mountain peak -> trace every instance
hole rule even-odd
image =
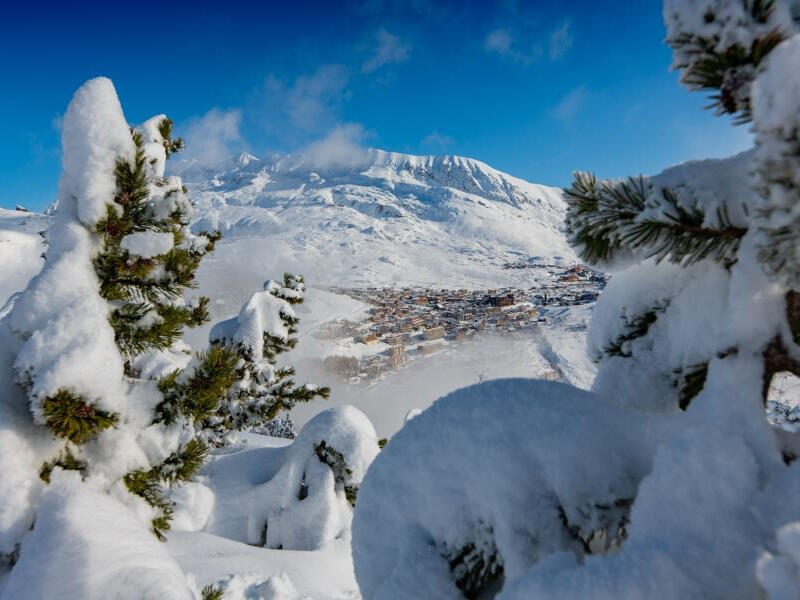
[[[237,164],[241,166],[248,166],[252,162],[260,162],[260,159],[251,154],[247,152],[242,152],[239,156],[237,160]]]

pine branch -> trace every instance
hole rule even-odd
[[[569,208],[566,222],[571,244],[581,246],[581,257],[590,264],[609,260],[624,247],[616,234],[620,224],[631,223],[644,208],[644,181],[641,177],[637,179],[632,178],[615,185],[610,182],[598,182],[594,175],[583,172],[575,172],[572,186],[565,193]]]
[[[166,494],[164,486],[171,486],[178,482],[185,482],[198,472],[208,457],[208,446],[200,440],[192,439],[184,446],[172,454],[159,465],[148,470],[139,469],[129,473],[123,478],[123,482],[131,493],[140,497],[158,511],[158,515],[152,520],[152,530],[161,541],[165,540],[164,533],[169,530],[173,512],[173,504]]]
[[[196,327],[206,322],[209,317],[207,307],[209,298],[201,297],[196,306],[176,306],[168,304],[154,305],[144,302],[136,303],[130,302],[112,312],[110,321],[115,333],[115,340],[121,352],[126,356],[134,356],[149,350],[168,348],[182,336],[185,327]],[[143,327],[139,324],[151,311],[157,315],[157,319],[149,327]]]
[[[118,419],[117,414],[101,411],[81,397],[66,389],[62,388],[53,395],[42,399],[41,408],[46,424],[54,435],[66,439],[75,444],[81,445],[97,435],[102,431],[114,426]]]
[[[115,170],[116,187],[115,206],[109,205],[105,217],[95,226],[103,241],[103,249],[93,261],[100,283],[101,297],[118,303],[110,318],[117,344],[124,356],[132,357],[148,351],[169,348],[182,334],[186,327],[198,327],[209,320],[208,298],[200,298],[195,306],[180,306],[178,302],[185,290],[194,287],[195,273],[202,258],[221,236],[218,232],[203,234],[207,241],[205,248],[184,247],[184,228],[188,219],[178,208],[167,219],[154,219],[149,202],[149,183],[142,134],[132,129],[132,136],[136,149],[133,161],[118,160]],[[120,246],[125,236],[142,231],[156,231],[173,234],[173,246],[165,255],[151,258],[132,255]],[[171,139],[172,121],[164,119],[157,125],[168,155],[182,148],[183,141]],[[149,312],[158,316],[144,326],[142,320]],[[180,192],[178,187],[167,194]]]
[[[690,366],[681,369],[676,369],[675,372],[678,378],[675,384],[679,389],[678,396],[678,404],[680,409],[684,411],[687,409],[691,402],[704,388],[708,371],[708,362]]]
[[[174,372],[159,381],[159,388],[165,399],[157,406],[155,421],[170,424],[175,422],[181,416],[199,423],[215,415],[237,379],[237,365],[239,358],[235,351],[215,343],[207,352],[198,355],[198,363],[191,376],[184,381],[179,381],[178,372]]]
[[[502,558],[496,546],[493,529],[481,522],[474,533],[475,540],[455,548],[446,545],[441,552],[442,556],[448,561],[449,567],[457,588],[470,600],[484,597],[487,590],[491,590],[503,578],[504,570]]]
[[[151,522],[153,532],[161,541],[165,541],[164,533],[170,529],[170,523],[173,512],[173,504],[166,496],[156,469],[147,470],[139,469],[129,473],[122,479],[127,489],[133,494],[142,498],[159,513]]]
[[[201,591],[201,600],[223,600],[224,592],[223,588],[219,587],[213,586],[209,584],[203,587]]]
[[[694,55],[694,61],[681,63],[676,66],[684,70],[680,80],[691,89],[699,91],[712,91],[710,98],[711,102],[706,108],[713,110],[718,115],[728,114],[735,115],[735,124],[745,124],[752,120],[752,111],[750,97],[750,87],[756,75],[756,69],[763,60],[785,37],[779,30],[774,30],[764,37],[756,39],[749,48],[738,45],[734,45],[721,53],[716,50],[717,40],[687,35],[677,38],[670,44],[674,47],[685,47],[688,54]]]
[[[681,80],[690,90],[711,91],[711,103],[706,107],[714,110],[717,115],[728,114],[735,115],[735,123],[740,124],[749,122],[752,118],[750,90],[759,66],[767,55],[788,36],[778,28],[765,29],[775,5],[774,0],[742,0],[750,24],[739,23],[735,26],[755,31],[757,27],[761,32],[748,46],[739,42],[724,44],[717,33],[707,36],[695,33],[700,27],[701,23],[687,23],[688,30],[667,37],[667,42],[674,50],[675,68],[682,70]],[[703,16],[704,26],[714,23],[717,16],[711,7]],[[724,22],[721,27],[728,28],[733,25]]]
[[[86,462],[78,459],[73,455],[71,450],[68,446],[57,459],[44,463],[40,469],[39,476],[42,481],[46,483],[50,483],[50,478],[53,471],[56,467],[66,470],[78,471],[83,475],[87,466]]]
[[[667,259],[671,262],[686,266],[709,257],[718,262],[729,264],[734,261],[739,242],[747,230],[732,225],[725,208],[718,209],[716,216],[720,227],[712,228],[703,225],[707,220],[701,209],[686,210],[670,190],[663,189],[660,200],[664,203],[663,220],[644,216],[650,185],[641,177],[616,182],[608,180],[598,181],[594,175],[576,171],[573,185],[564,193],[568,204],[567,231],[571,244],[579,249],[580,257],[589,264],[596,264],[611,260],[621,253],[637,254],[643,258]]]
[[[657,320],[659,315],[663,313],[669,305],[669,300],[657,304],[642,314],[629,317],[622,315],[621,318],[624,322],[621,334],[606,346],[602,351],[605,356],[631,357],[630,342],[645,336]],[[602,357],[596,357],[597,362]]]
[[[171,154],[183,150],[185,146],[183,140],[180,138],[172,139],[173,120],[164,117],[159,123],[157,128],[162,138],[167,159]]]
[[[166,458],[156,469],[159,480],[167,485],[172,486],[179,482],[186,482],[196,475],[208,459],[211,450],[206,443],[198,438],[190,440],[182,447]]]
[[[343,455],[327,444],[324,440],[314,446],[315,453],[320,461],[330,467],[334,475],[335,481],[340,483],[345,493],[346,498],[352,507],[355,508],[358,490],[358,485],[351,485],[352,471],[347,465]]]

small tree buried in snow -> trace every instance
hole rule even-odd
[[[295,439],[297,436],[297,431],[294,423],[289,414],[280,415],[265,423],[255,426],[251,432],[267,436],[289,439]]]
[[[22,537],[34,522],[40,493],[57,471],[76,471],[85,486],[96,492],[107,493],[127,505],[161,537],[168,528],[172,507],[164,489],[191,478],[203,464],[209,452],[208,442],[220,443],[226,430],[240,425],[222,418],[235,411],[231,403],[246,401],[252,375],[277,398],[288,397],[281,407],[327,393],[325,389],[299,388],[285,379],[291,371],[248,370],[247,360],[274,362],[275,355],[294,345],[288,337],[273,342],[263,359],[243,356],[242,349],[215,343],[194,358],[180,340],[185,327],[195,327],[209,320],[207,297],[188,305],[183,299],[203,256],[213,248],[219,233],[193,235],[188,226],[192,210],[180,178],[164,176],[165,160],[184,145],[171,135],[171,122],[164,116],[154,117],[137,128],[128,127],[111,81],[101,78],[87,82],[76,94],[65,115],[63,127],[63,165],[57,212],[47,236],[49,247],[45,266],[0,322],[0,518],[0,555],[7,566],[16,561]],[[302,280],[287,275],[284,295],[295,302],[302,300]],[[274,338],[270,323],[262,322],[265,337]],[[273,413],[251,415],[250,424]]]
[[[490,383],[463,390],[410,421],[380,455],[363,483],[354,522],[355,570],[365,598],[403,598],[434,590],[439,598],[498,594],[499,598],[757,597],[765,590],[776,598],[797,596],[800,568],[797,553],[800,481],[797,434],[772,427],[765,417],[766,392],[776,372],[800,373],[800,219],[800,5],[790,0],[667,0],[664,13],[676,66],[688,88],[714,91],[712,108],[753,126],[756,148],[730,159],[687,163],[650,178],[609,181],[579,172],[567,193],[569,238],[585,262],[617,273],[597,303],[589,336],[589,350],[599,364],[591,410],[578,392],[543,384],[534,389],[521,382]],[[482,409],[507,416],[493,441],[477,434]],[[391,549],[382,543],[394,530],[403,541]],[[543,419],[561,430],[556,439],[540,426]],[[424,458],[445,452],[452,459],[428,464]],[[476,449],[483,440],[494,458],[487,461]],[[412,472],[419,483],[410,499],[399,491],[411,488]],[[590,558],[585,557],[621,545],[618,552]],[[524,414],[515,408],[525,398]]]
[[[288,447],[285,461],[272,478],[253,491],[248,518],[248,542],[268,547],[298,550],[313,550],[322,548],[326,543],[349,535],[353,509],[360,484],[369,466],[379,451],[377,436],[368,418],[353,406],[340,406],[323,411],[310,420],[302,429],[296,440]]]
[[[210,339],[213,348],[235,353],[238,358],[236,370],[238,382],[230,389],[226,401],[219,405],[218,410],[203,422],[204,434],[213,444],[223,444],[229,432],[249,430],[276,418],[281,411],[290,409],[298,402],[305,402],[317,397],[328,397],[329,389],[308,384],[297,387],[291,377],[295,372],[292,367],[277,367],[277,356],[296,346],[297,340],[291,336],[296,333],[298,318],[290,306],[303,301],[304,285],[302,277],[285,274],[283,285],[273,281],[266,281],[263,291],[255,293],[243,306],[238,316],[216,324],[211,330]]]

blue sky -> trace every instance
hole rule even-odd
[[[489,2],[401,0],[371,0],[356,2],[103,3],[16,3],[6,7],[0,26],[0,132],[0,206],[24,205],[43,209],[55,196],[59,169],[59,120],[74,90],[87,78],[103,74],[113,79],[130,123],[163,112],[170,116],[189,143],[189,155],[206,162],[246,149],[255,154],[297,151],[323,139],[416,154],[458,154],[480,159],[499,169],[534,182],[567,186],[575,169],[589,170],[608,178],[656,171],[686,159],[729,155],[751,145],[748,131],[702,109],[707,99],[684,91],[669,68],[671,54],[665,45],[660,2],[647,0]]]

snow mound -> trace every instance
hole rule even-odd
[[[246,575],[235,575],[222,583],[225,591],[224,599],[229,600],[302,600],[286,572],[266,578],[258,574]]]
[[[64,387],[87,398],[99,398],[101,408],[111,412],[118,410],[124,391],[122,384],[122,361],[116,348],[113,329],[108,321],[106,304],[96,292],[100,286],[91,261],[99,251],[89,229],[103,216],[116,191],[114,173],[117,156],[133,156],[134,145],[113,85],[107,78],[89,80],[76,92],[64,117],[62,135],[62,174],[59,186],[59,207],[52,226],[48,231],[48,258],[42,270],[19,298],[10,316],[11,328],[26,340],[17,357],[15,369],[25,377],[22,383],[31,387],[31,396],[39,400]],[[32,410],[42,423],[38,401],[33,401]],[[107,378],[97,378],[96,373],[105,373]]]
[[[800,522],[792,522],[782,527],[777,533],[777,554],[766,552],[759,558],[757,565],[757,574],[760,582],[770,600],[786,600],[800,598]]]
[[[172,517],[171,530],[178,531],[201,531],[208,522],[214,507],[215,499],[213,491],[200,481],[190,481],[172,490],[170,497],[175,506]]]
[[[353,501],[368,467],[379,451],[375,430],[366,416],[353,406],[337,406],[321,412],[308,422],[294,441],[248,433],[240,434],[244,449],[215,456],[203,471],[203,477],[196,488],[191,485],[176,496],[176,521],[183,530],[197,530],[196,525],[205,520],[202,529],[208,533],[245,543],[287,550],[316,550],[337,539],[349,540]],[[206,490],[211,490],[214,499],[206,499]]]
[[[784,500],[798,494],[797,468],[779,464],[763,414],[750,430],[737,428],[733,419],[716,419],[700,404],[676,415],[640,412],[598,395],[557,383],[519,379],[488,382],[453,392],[407,422],[375,460],[361,487],[353,524],[354,571],[365,599],[455,598],[493,596],[503,600],[538,598],[756,598],[763,588],[776,599],[798,580],[797,526],[797,506]],[[735,368],[734,385],[749,392],[757,378],[742,360]],[[715,366],[703,395],[709,403],[720,385]]]
[[[581,564],[574,555],[562,555],[536,565],[528,574],[508,584],[499,598],[506,600],[519,600],[532,598],[595,599],[642,598],[678,599],[707,597],[758,598],[759,591],[753,576],[759,528],[753,516],[753,505],[759,489],[758,467],[753,454],[740,439],[727,437],[724,433],[698,428],[679,435],[672,441],[659,447],[655,455],[652,474],[643,480],[630,514],[629,535],[618,553],[586,557]]]
[[[281,316],[293,319],[297,318],[289,302],[277,296],[276,292],[285,293],[293,291],[283,288],[273,281],[267,281],[264,285],[264,290],[253,294],[249,300],[243,305],[238,315],[234,317],[217,323],[212,327],[209,337],[210,341],[228,340],[233,344],[249,348],[253,356],[259,358],[263,357],[264,341],[264,332],[285,342],[289,337],[289,331]]]
[[[352,515],[351,504],[367,469],[379,451],[375,430],[365,415],[352,406],[340,406],[322,412],[308,422],[288,449],[285,461],[273,478],[255,491],[248,535],[250,543],[261,543],[270,548],[313,550],[322,547],[326,542],[349,534]]]
[[[56,454],[55,438],[45,429],[32,426],[30,414],[39,425],[45,421],[40,401],[62,389],[96,401],[99,408],[115,413],[128,403],[132,408],[131,423],[120,423],[119,427],[107,430],[86,446],[89,455],[109,458],[88,467],[88,478],[97,489],[110,486],[126,472],[128,466],[147,466],[146,454],[136,441],[137,427],[149,424],[136,420],[148,418],[140,406],[153,400],[147,392],[132,394],[123,379],[123,361],[117,349],[106,303],[97,293],[99,284],[92,262],[99,248],[91,230],[114,196],[115,157],[133,153],[133,142],[111,82],[103,77],[89,81],[77,91],[65,115],[62,134],[63,160],[58,209],[47,232],[47,261],[0,322],[0,399],[0,553],[9,554],[25,529],[31,525],[42,484],[38,476],[42,464]]]
[[[454,580],[463,588],[476,579],[507,581],[520,577],[536,562],[553,553],[571,551],[581,557],[588,545],[614,546],[627,520],[627,509],[641,479],[650,471],[655,440],[661,436],[651,416],[611,406],[596,395],[558,383],[519,379],[491,381],[453,392],[407,422],[377,457],[360,490],[353,525],[353,553],[357,579],[364,597],[386,599],[423,597],[462,598]],[[593,426],[600,421],[607,425],[602,428]]]
[[[141,523],[127,507],[106,494],[93,491],[81,483],[78,474],[54,472],[51,483],[43,495],[33,530],[23,542],[19,560],[8,579],[0,597],[4,600],[51,600],[55,598],[79,598],[83,600],[194,600],[195,596],[189,583],[166,549]]]
[[[122,240],[120,245],[122,249],[126,250],[131,253],[146,258],[151,258],[163,255],[170,251],[173,247],[173,234],[168,232],[142,231],[127,235]]]

